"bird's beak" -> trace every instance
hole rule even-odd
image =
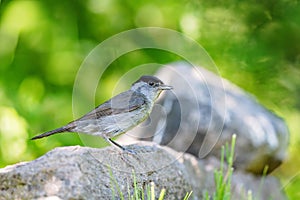
[[[171,86],[165,85],[163,84],[158,87],[162,90],[170,90],[174,88]]]

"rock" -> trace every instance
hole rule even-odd
[[[129,144],[133,141],[139,140],[152,141],[162,145],[166,145],[178,151],[188,152],[200,158],[203,158],[209,155],[219,156],[221,146],[230,140],[233,133],[237,134],[235,168],[252,172],[257,174],[261,174],[267,165],[269,173],[281,164],[280,163],[286,158],[289,134],[288,129],[283,120],[257,102],[253,97],[228,81],[201,67],[194,67],[187,63],[180,62],[172,64],[163,68],[157,72],[157,76],[167,84],[175,88],[170,92],[164,92],[152,112],[149,119],[141,125],[119,138],[121,142]]]
[[[133,178],[132,172],[134,169],[139,185],[146,185],[154,182],[157,189],[157,193],[163,188],[168,188],[168,195],[167,199],[172,199],[183,198],[186,192],[193,190],[191,186],[186,178],[184,166],[176,161],[177,157],[155,146],[147,146],[140,149],[138,155],[123,154],[113,146],[105,149],[99,149],[75,146],[77,147],[69,147],[57,148],[49,152],[43,156],[31,162],[19,164],[2,169],[0,173],[0,199],[36,199],[48,197],[54,197],[62,199],[113,199],[113,187],[115,190],[117,200],[119,195],[116,185],[112,187],[113,179],[127,199],[127,187],[133,188]],[[112,176],[109,175],[111,170]]]
[[[274,177],[269,175],[264,177],[260,177],[243,171],[234,170],[232,175],[231,188],[231,198],[228,198],[233,200],[240,199],[249,199],[264,200],[268,199],[277,200],[282,200],[287,199],[282,191],[281,183]],[[197,199],[203,199],[203,194],[205,190],[212,196],[215,191],[214,175],[214,171],[220,167],[220,163],[219,159],[213,156],[207,157],[209,158],[199,160],[190,154],[185,153],[180,161],[180,162],[184,163],[190,181],[193,187],[193,191],[196,195]],[[247,198],[251,192],[252,198]],[[225,169],[227,168],[225,164]]]
[[[137,145],[127,146],[138,154],[131,154],[123,153],[114,147],[109,147],[102,149],[76,146],[74,147],[62,147],[54,149],[43,156],[31,162],[21,163],[1,169],[0,170],[0,199],[37,199],[41,200],[50,199],[120,199],[119,189],[124,196],[124,199],[128,199],[128,193],[133,195],[133,172],[134,170],[137,186],[145,188],[153,182],[155,186],[156,198],[163,188],[167,189],[165,199],[183,199],[186,193],[192,191],[194,195],[191,199],[201,199],[202,193],[206,190],[211,193],[214,187],[213,178],[214,167],[219,166],[218,160],[211,157],[209,159],[197,160],[193,155],[176,152],[170,148],[157,146],[156,144],[144,142]],[[263,180],[250,174],[240,173],[235,174],[232,186],[234,190],[234,195],[240,197],[245,197],[245,193],[250,187],[255,186],[252,191],[254,197],[258,196],[258,199],[286,199],[279,189],[280,186],[274,178],[268,176],[264,178],[265,182],[272,182],[272,184],[266,184],[258,185]]]

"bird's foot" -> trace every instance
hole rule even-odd
[[[127,148],[123,147],[123,151],[126,153],[134,155],[137,155],[137,152],[132,149]]]

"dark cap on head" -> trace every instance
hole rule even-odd
[[[132,84],[133,85],[136,83],[141,82],[142,82],[142,81],[147,83],[150,82],[163,84],[163,82],[159,79],[156,77],[147,75],[143,75],[145,76],[140,77],[137,81]]]

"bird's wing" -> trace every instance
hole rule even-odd
[[[135,110],[139,108],[146,103],[146,101],[144,95],[129,90],[118,95],[100,105],[93,110],[77,120],[86,120],[93,119],[97,118],[98,119],[105,116],[113,115],[121,113],[129,112]]]

